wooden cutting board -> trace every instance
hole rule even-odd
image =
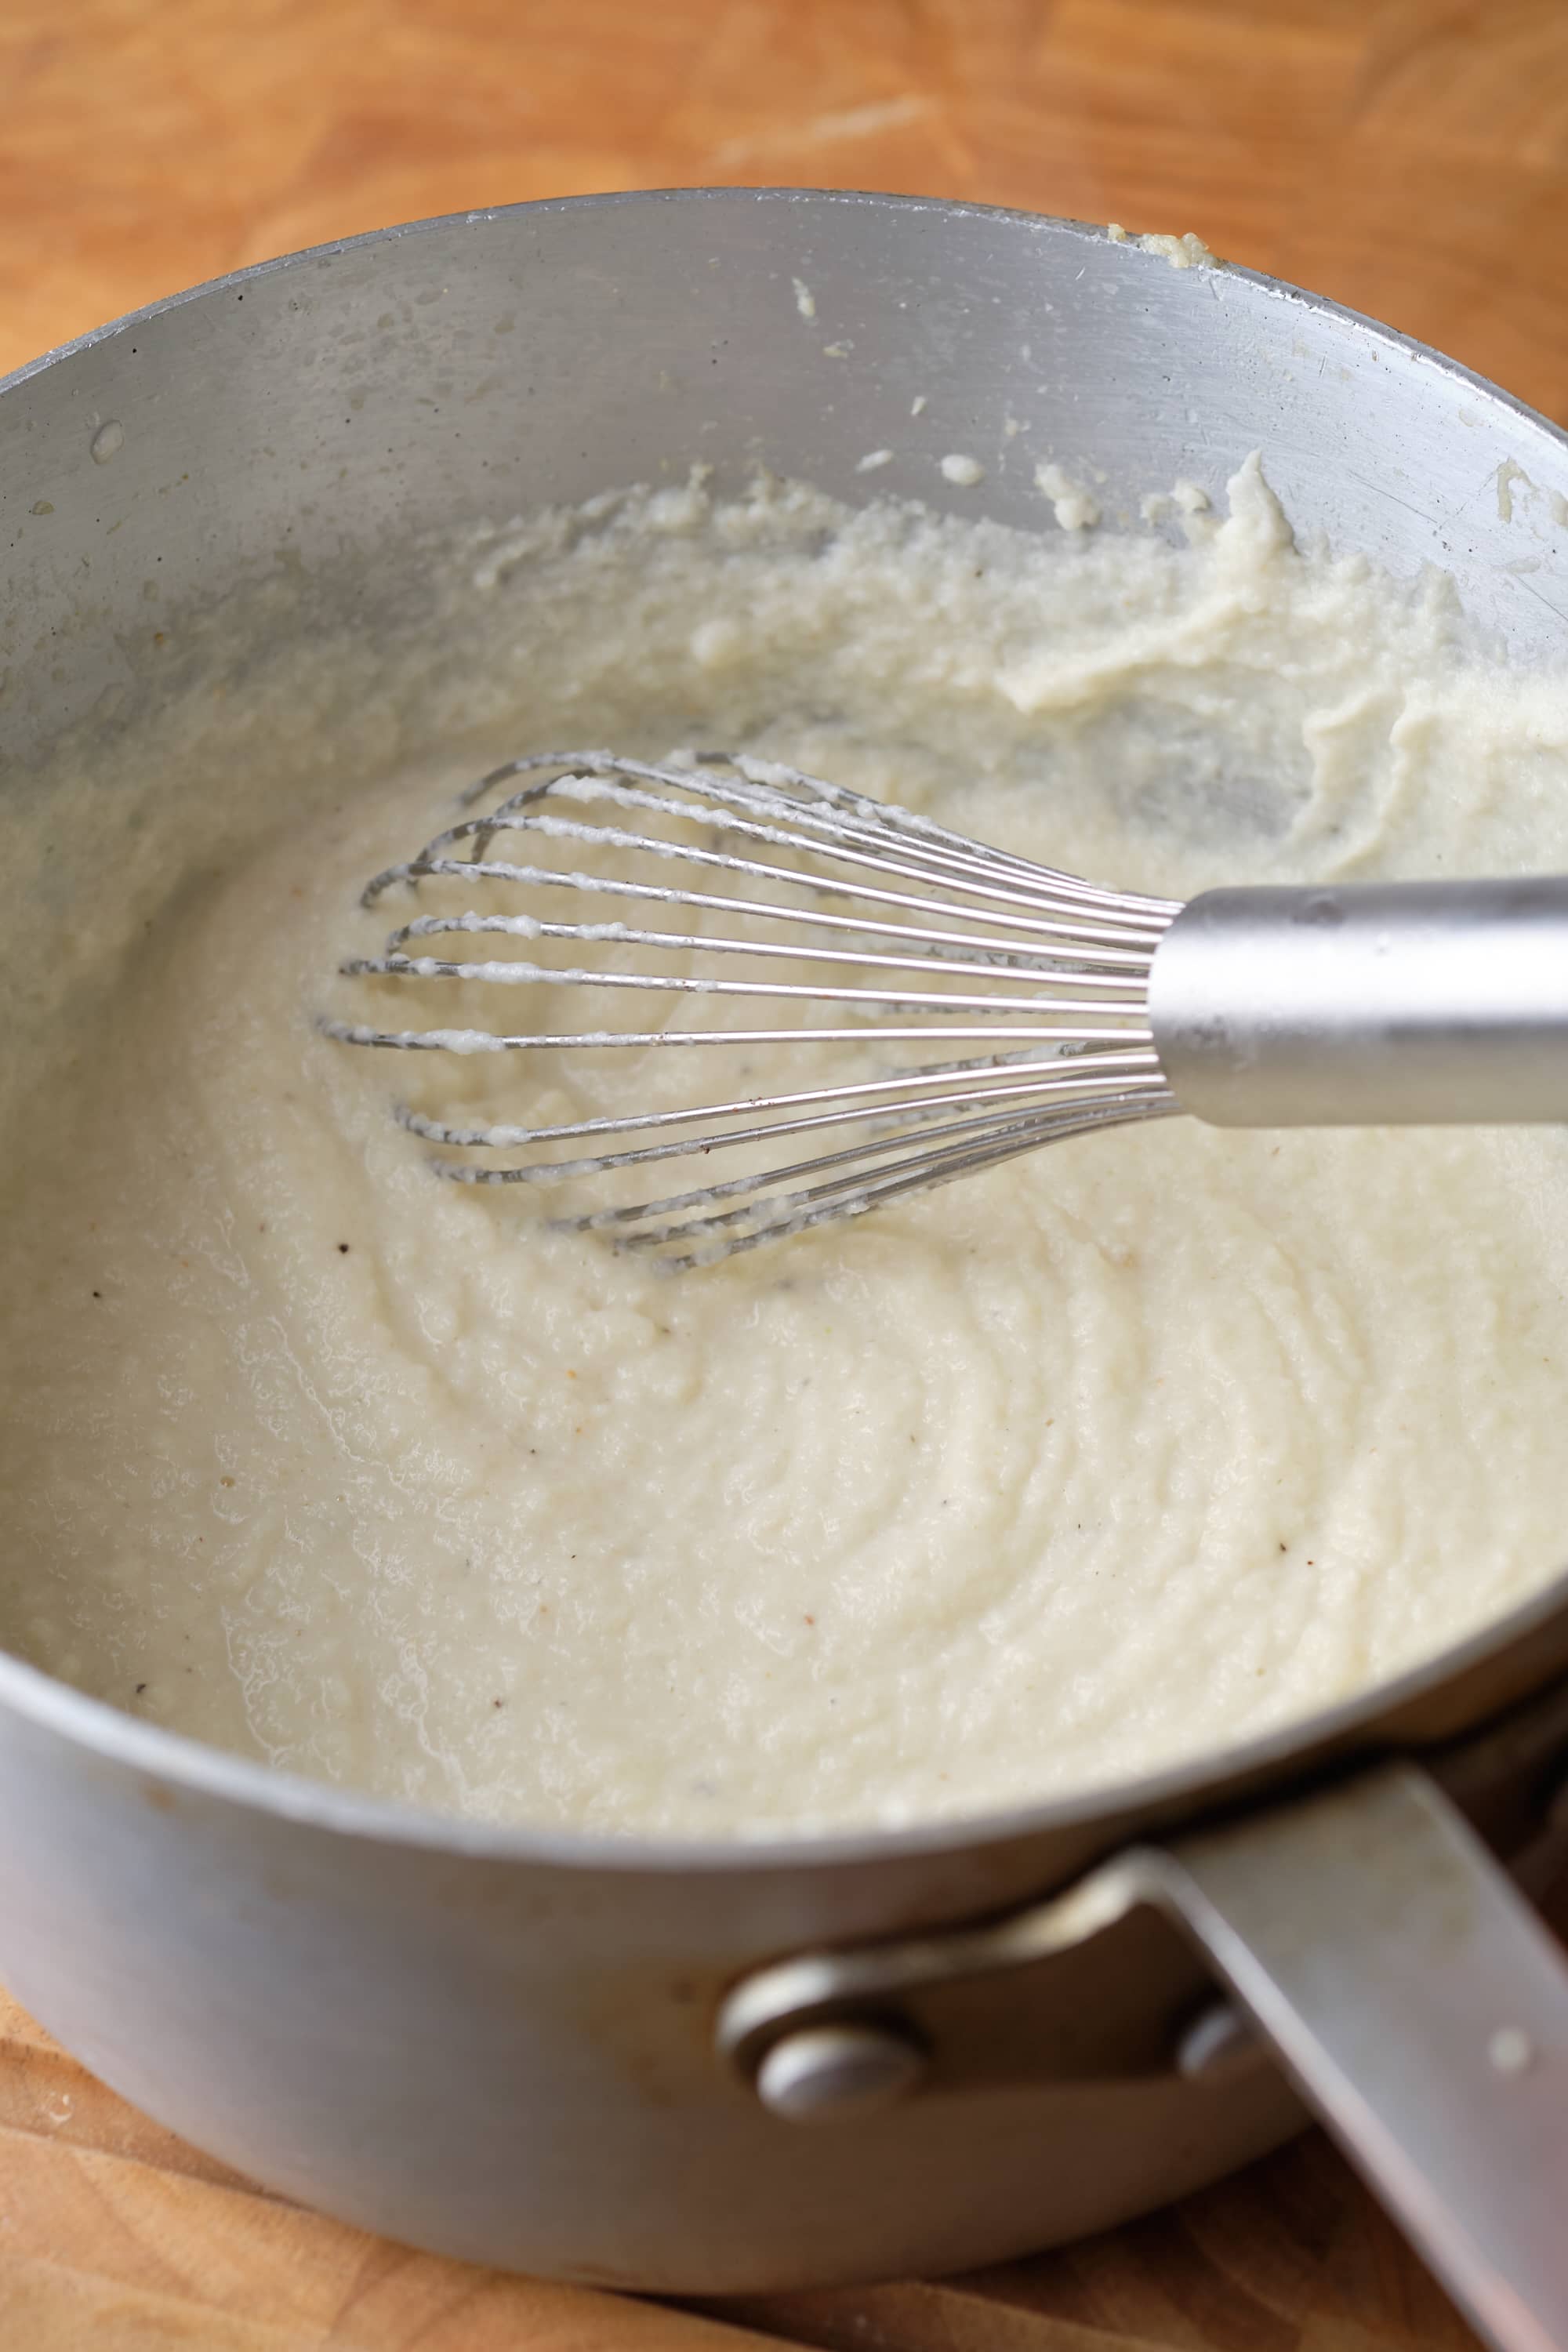
[[[1449,351],[1568,422],[1568,14],[1563,0],[0,0],[0,370],[154,297],[276,252],[427,214],[593,189],[710,182],[865,186],[954,195],[1204,236],[1222,254],[1331,294]],[[697,2352],[750,2342],[741,2324],[801,2343],[912,2352],[1452,2352],[1474,2341],[1337,2158],[1316,2137],[1162,2216],[1065,2252],[962,2283],[771,2299],[716,2320],[480,2273],[377,2242],[248,2189],[128,2109],[61,2054],[19,2011],[0,2006],[0,2346],[4,2352],[289,2352],[329,2344],[350,2352],[589,2352],[599,2345]]]

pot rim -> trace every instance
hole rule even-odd
[[[1232,1787],[1340,1750],[1387,1717],[1446,1687],[1568,1612],[1568,1568],[1528,1600],[1428,1661],[1330,1708],[1136,1779],[1113,1780],[1031,1804],[895,1827],[688,1838],[488,1822],[355,1790],[218,1748],[187,1734],[144,1723],[0,1650],[0,1706],[100,1757],[203,1796],[247,1807],[336,1834],[458,1854],[467,1859],[633,1873],[771,1873],[915,1859],[1014,1843],[1133,1816],[1196,1811]]]
[[[0,1650],[0,1705],[97,1756],[209,1797],[340,1835],[454,1853],[468,1859],[620,1872],[765,1873],[895,1862],[1012,1843],[1157,1811],[1192,1810],[1233,1784],[1337,1748],[1505,1652],[1568,1611],[1568,1565],[1527,1600],[1424,1663],[1334,1706],[1259,1736],[1144,1775],[1025,1805],[906,1826],[695,1839],[486,1822],[317,1780],[136,1719]],[[666,203],[784,204],[975,216],[1105,243],[1103,226],[1011,207],[878,191],[697,185],[531,200],[400,223],[267,259],[171,294],[62,343],[0,378],[0,397],[61,362],[204,297],[237,291],[275,273],[405,238],[533,215]],[[1568,432],[1472,370],[1389,326],[1290,283],[1218,258],[1210,265],[1268,295],[1349,322],[1364,337],[1432,367],[1542,432],[1568,455]],[[1146,254],[1136,266],[1167,268],[1163,257]],[[1142,255],[1132,238],[1119,251]]]

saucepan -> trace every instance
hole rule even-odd
[[[0,1971],[19,1999],[108,2083],[164,2123],[268,2186],[397,2238],[482,2262],[663,2293],[719,2294],[982,2264],[1112,2223],[1219,2176],[1321,2116],[1480,2326],[1512,2352],[1568,2344],[1568,1968],[1528,1899],[1568,1821],[1568,1578],[1531,1601],[1418,1672],[1282,1733],[1133,1785],[941,1828],[737,1845],[556,1834],[438,1817],[285,1775],[131,1719],[13,1660],[0,1660]],[[867,450],[923,451],[928,495],[1034,530],[1044,511],[1007,416],[1045,417],[1114,510],[1184,475],[1214,492],[1255,446],[1294,521],[1405,575],[1436,563],[1521,663],[1562,657],[1568,603],[1568,439],[1500,393],[1380,326],[1237,268],[1184,268],[1079,226],[958,205],[793,191],[692,191],[538,204],[415,225],[266,265],[169,301],[62,350],[0,387],[5,591],[0,622],[0,821],[67,729],[145,725],[166,690],[143,612],[198,615],[280,573],[367,628],[409,625],[406,551],[425,534],[708,464],[723,488],[766,466],[859,502]],[[954,447],[986,459],[981,488],[950,490],[934,460]]]

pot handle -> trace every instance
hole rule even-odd
[[[1277,2053],[1304,2095],[1484,2336],[1502,2352],[1568,2352],[1568,1958],[1452,1804],[1415,1765],[1396,1761],[1304,1801],[1164,1844],[1134,1847],[1107,1867],[1127,1895],[1156,1906],[1194,1941]]]

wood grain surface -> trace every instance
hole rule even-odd
[[[399,220],[550,194],[710,182],[872,187],[953,195],[1203,236],[1226,256],[1322,290],[1438,345],[1568,423],[1568,0],[0,0],[0,371],[149,299],[257,258]],[[126,2107],[56,2049],[18,2011],[0,2006],[0,2347],[6,2352],[294,2352],[326,2345],[353,2352],[742,2352],[757,2329],[800,2343],[902,2352],[1459,2352],[1474,2340],[1338,2158],[1316,2137],[1165,2214],[1072,2250],[965,2282],[777,2298],[705,2317],[479,2272],[390,2246],[259,2194]]]

